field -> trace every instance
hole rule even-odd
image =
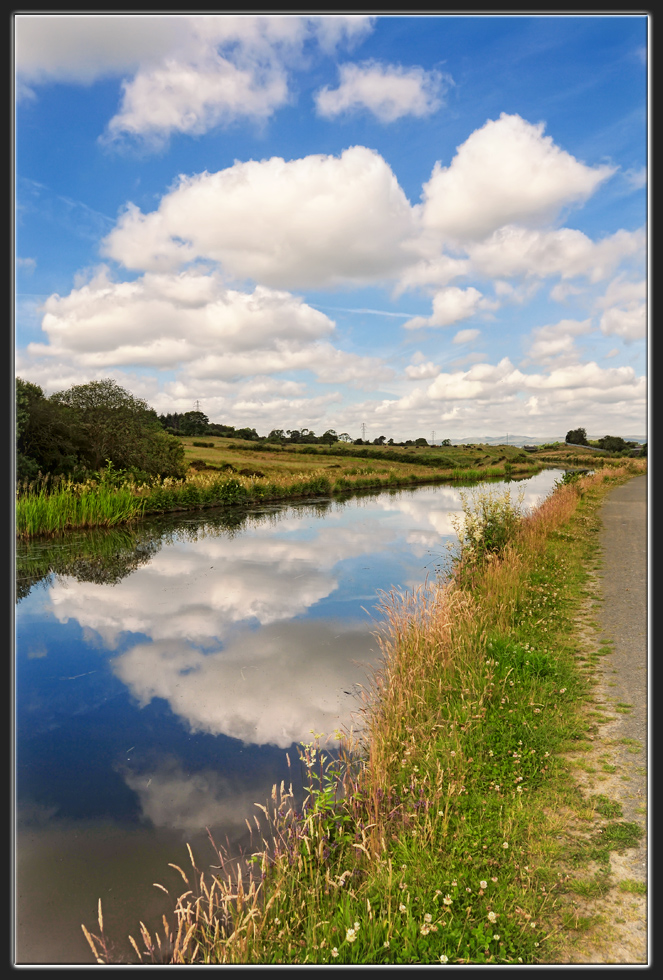
[[[444,447],[409,447],[364,445],[360,446],[338,442],[331,446],[301,444],[282,446],[277,443],[259,443],[219,437],[181,437],[189,466],[196,470],[215,469],[231,473],[230,467],[242,475],[263,475],[271,479],[287,474],[297,476],[329,470],[329,477],[377,474],[386,474],[391,470],[398,476],[416,476],[424,479],[431,474],[431,469],[452,471],[458,469],[484,470],[490,467],[504,467],[505,462],[516,468],[531,464],[530,456],[518,447],[508,446],[469,445]]]

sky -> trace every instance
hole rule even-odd
[[[274,429],[334,430],[358,438],[459,440],[519,433],[542,439],[563,438],[570,428],[584,427],[589,435],[647,436],[647,283],[648,15],[348,15],[124,14],[24,14],[14,16],[15,116],[15,373],[49,393],[108,377],[163,414],[201,409],[211,421],[268,432]]]

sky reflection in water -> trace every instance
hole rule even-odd
[[[79,574],[52,574],[20,601],[17,610],[16,722],[17,794],[17,935],[19,962],[90,962],[79,922],[91,923],[100,895],[123,939],[156,900],[145,893],[146,882],[163,881],[168,861],[180,862],[183,840],[202,848],[206,826],[212,828],[217,840],[240,841],[257,802],[264,802],[274,782],[299,779],[295,742],[310,741],[312,731],[329,736],[351,723],[359,705],[356,693],[368,680],[379,653],[373,631],[379,590],[414,586],[435,575],[455,534],[450,520],[460,507],[457,487],[438,486],[325,502],[269,508],[226,529],[208,513],[188,518],[151,543],[147,558],[126,557],[127,575],[115,574],[115,585],[96,582],[90,557],[72,566],[74,555],[63,548],[62,566]],[[532,506],[551,488],[559,473],[549,470],[526,482],[512,484],[515,494],[525,488],[524,506]],[[45,921],[35,936],[35,915]]]

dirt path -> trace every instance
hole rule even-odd
[[[651,938],[648,934],[648,900],[642,892],[647,884],[647,782],[648,660],[647,625],[647,475],[641,475],[614,489],[605,499],[599,513],[602,526],[600,533],[601,561],[592,583],[593,603],[590,644],[596,649],[609,643],[613,652],[601,657],[596,672],[593,710],[604,713],[606,720],[600,723],[591,753],[586,754],[578,777],[587,794],[602,794],[621,805],[623,821],[638,824],[645,833],[639,844],[621,853],[611,853],[612,887],[604,897],[580,904],[579,912],[593,917],[596,924],[576,947],[570,963],[647,964]]]

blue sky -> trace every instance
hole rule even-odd
[[[514,433],[554,439],[581,425],[594,436],[647,434],[647,19],[646,15],[452,16],[26,14],[15,16],[16,115],[15,119],[16,373],[50,392],[109,376],[160,412],[189,411],[198,403],[212,421],[269,430],[300,428],[388,438],[477,438]]]

